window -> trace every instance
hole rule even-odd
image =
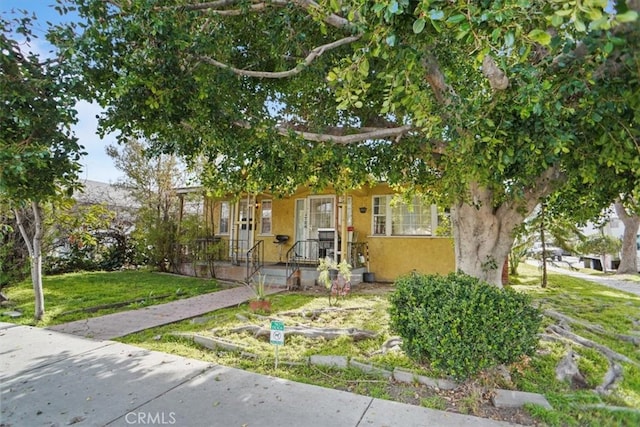
[[[218,231],[219,229],[219,234],[229,234],[230,210],[230,205],[228,201],[222,201],[220,204],[220,217]]]
[[[271,234],[272,230],[272,200],[262,200],[261,205],[261,234]]]
[[[437,222],[437,213],[434,206],[424,203],[419,197],[415,197],[410,203],[400,200],[394,200],[393,196],[390,195],[386,196],[377,196],[373,197],[373,235],[397,236],[406,235],[420,235],[422,236],[433,235],[432,223]]]
[[[386,235],[387,209],[387,196],[377,196],[373,198],[373,235]]]

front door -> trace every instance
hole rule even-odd
[[[254,209],[255,201],[253,197],[248,197],[238,201],[236,212],[236,242],[234,250],[235,254],[234,259],[238,261],[245,260],[247,251],[252,247],[254,238],[253,234],[254,222]]]
[[[335,229],[335,196],[313,196],[306,199],[297,199],[295,203],[295,223],[296,241],[300,242],[298,248],[297,256],[305,259],[314,260],[319,258],[319,247],[318,242],[319,236],[318,229]]]

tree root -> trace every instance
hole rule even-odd
[[[382,344],[381,349],[369,354],[369,357],[379,354],[385,354],[390,351],[399,350],[402,344],[402,338],[397,336],[393,336],[388,339]]]
[[[640,346],[640,336],[636,336],[620,334],[612,334],[608,332],[600,325],[595,325],[581,320],[575,319],[571,317],[555,311],[547,309],[543,311],[543,314],[560,322],[560,326],[567,330],[569,324],[579,325],[585,329],[598,334],[618,339],[623,341],[632,343],[636,346]]]
[[[278,313],[279,316],[296,317],[301,317],[307,320],[315,320],[323,314],[328,313],[340,312],[353,311],[363,310],[368,311],[372,311],[373,309],[369,307],[349,307],[345,308],[335,307],[328,307],[326,308],[322,308],[310,310],[305,310],[307,309],[293,311],[283,312]]]
[[[542,338],[547,340],[560,341],[567,340],[585,347],[594,349],[606,357],[609,364],[609,368],[603,379],[602,383],[594,389],[599,394],[608,394],[616,383],[622,379],[623,373],[622,368],[618,362],[624,362],[629,363],[635,366],[640,366],[639,364],[625,356],[612,350],[605,346],[587,339],[571,332],[557,325],[551,325],[547,327],[547,331],[557,335],[543,335]],[[570,379],[572,386],[576,387],[583,387],[587,384],[583,376],[579,371],[574,353],[570,350],[556,368],[556,373],[559,380]]]
[[[551,325],[547,327],[547,331],[554,333],[570,340],[585,347],[591,348],[597,350],[610,360],[614,360],[631,364],[637,367],[640,367],[638,363],[621,354],[614,351],[605,346],[580,336],[560,327],[557,325]]]

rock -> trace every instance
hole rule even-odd
[[[526,404],[533,404],[541,406],[546,409],[551,410],[553,409],[545,397],[541,394],[509,390],[497,389],[494,396],[492,398],[493,405],[497,408],[519,408]]]
[[[15,311],[7,311],[2,313],[3,316],[6,316],[12,318],[17,318],[22,316],[22,312],[17,311],[13,310]]]
[[[334,356],[328,355],[330,356],[320,355],[312,355],[310,358],[310,363],[314,365],[323,366],[327,366],[341,368],[346,368],[348,363],[346,357],[342,356]]]

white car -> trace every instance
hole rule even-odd
[[[550,258],[554,259],[561,260],[563,252],[563,249],[559,247],[550,245],[545,245],[545,252],[546,258]],[[536,242],[533,247],[529,252],[529,255],[536,258],[539,258],[543,251],[542,246],[539,242]]]

